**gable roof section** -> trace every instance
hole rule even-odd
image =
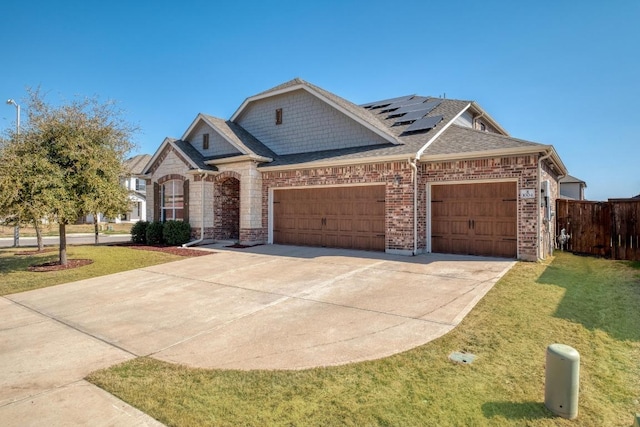
[[[560,184],[568,183],[576,183],[584,185],[584,187],[588,187],[587,186],[586,182],[575,177],[571,175],[567,175],[559,180]]]
[[[151,159],[145,167],[142,174],[146,175],[153,172],[164,159],[170,150],[174,150],[186,165],[193,169],[197,169],[211,171],[217,171],[216,167],[206,164],[203,156],[189,143],[184,141],[171,138],[166,138]]]
[[[513,149],[529,149],[541,147],[543,146],[537,143],[510,137],[494,133],[477,130],[453,124],[423,152],[425,156],[444,155],[486,151]]]
[[[271,161],[275,154],[267,147],[240,126],[232,122],[212,116],[201,113],[200,112],[183,135],[182,140],[186,141],[199,123],[204,122],[222,137],[227,142],[238,150],[241,154],[258,161]],[[205,160],[210,160],[214,158],[205,158]]]
[[[400,144],[396,136],[377,120],[377,118],[364,109],[334,94],[307,82],[299,78],[294,79],[246,99],[231,117],[230,121],[235,122],[242,114],[246,110],[247,106],[253,102],[266,98],[302,89],[326,103],[367,128],[385,140],[392,144]]]
[[[143,173],[144,169],[149,161],[153,157],[148,154],[141,154],[130,158],[125,161],[124,164],[125,169],[132,175],[138,175]]]
[[[532,153],[543,153],[550,154],[549,161],[554,164],[561,175],[567,175],[567,169],[552,145],[546,145],[494,133],[477,130],[456,125],[452,125],[425,150],[423,161],[453,160],[467,158],[511,155]]]

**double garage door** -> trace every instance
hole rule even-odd
[[[273,189],[273,242],[283,244],[385,251],[385,185],[294,189]],[[515,182],[438,185],[431,185],[431,252],[493,256],[515,258],[517,254],[517,186]]]
[[[501,182],[497,183],[436,185],[431,186],[431,236],[432,252],[491,256],[515,258],[517,254],[517,186],[515,182]]]
[[[385,185],[374,185],[372,186],[341,187],[302,189],[275,189],[273,193],[273,235],[274,243],[298,245],[385,251]]]

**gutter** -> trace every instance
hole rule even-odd
[[[205,210],[204,208],[205,204],[205,188],[204,181],[205,177],[209,175],[209,171],[205,171],[201,169],[197,169],[193,175],[201,175],[201,215],[202,213],[201,222],[201,234],[199,239],[198,239],[184,244],[180,247],[185,248],[196,245],[204,241],[204,237],[205,221],[204,222]]]

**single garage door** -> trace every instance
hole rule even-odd
[[[274,243],[383,251],[385,250],[385,187],[381,185],[374,186],[341,187],[306,189],[276,189],[273,193],[273,211],[274,215],[273,230]]]
[[[491,256],[515,258],[517,254],[517,189],[515,181],[494,183],[470,184],[434,185],[431,189],[431,228],[432,252]]]

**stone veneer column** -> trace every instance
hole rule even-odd
[[[247,245],[265,243],[264,231],[262,227],[262,178],[261,173],[256,169],[256,164],[252,162],[248,167],[243,169],[241,174],[240,193],[240,243]]]

